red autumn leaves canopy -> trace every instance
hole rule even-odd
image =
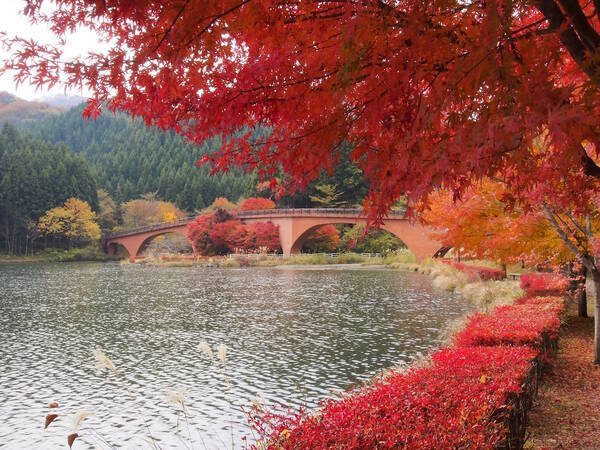
[[[517,1],[467,2],[442,0],[418,1],[312,2],[213,0],[110,0],[57,0],[54,12],[44,16],[41,8],[48,0],[27,0],[26,14],[48,24],[58,36],[84,24],[115,45],[104,53],[95,48],[89,58],[69,58],[64,47],[54,47],[8,36],[3,40],[10,47],[4,59],[22,81],[28,78],[40,86],[62,81],[72,86],[86,85],[94,92],[87,114],[96,116],[103,101],[161,128],[171,128],[198,143],[216,134],[222,138],[223,148],[205,159],[220,171],[237,164],[274,180],[279,170],[292,177],[278,177],[302,187],[336,164],[344,140],[354,146],[350,157],[361,165],[372,187],[367,205],[373,215],[383,215],[402,194],[415,201],[442,184],[459,194],[472,180],[486,176],[500,177],[513,190],[510,194],[538,204],[543,199],[565,206],[585,207],[598,188],[600,169],[596,163],[600,132],[598,112],[598,50],[600,46],[598,2]],[[257,135],[251,132],[255,125],[265,125],[271,132]]]

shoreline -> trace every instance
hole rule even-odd
[[[395,270],[388,265],[382,264],[345,263],[337,264],[293,264],[272,266],[273,269],[284,270]],[[253,266],[257,268],[261,266]]]

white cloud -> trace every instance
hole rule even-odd
[[[0,0],[0,31],[6,32],[10,36],[17,36],[29,39],[31,38],[42,43],[55,44],[59,42],[45,24],[33,24],[21,13],[26,3],[22,0]],[[75,33],[66,36],[65,57],[70,58],[87,54],[90,51],[97,51],[103,46],[92,31],[88,29],[79,29]],[[6,91],[25,99],[31,100],[45,96],[65,93],[65,88],[57,85],[50,90],[38,90],[29,83],[22,84],[17,87],[13,79],[13,73],[2,73],[0,77],[0,91]],[[67,90],[66,94],[87,96],[89,92],[78,90]]]

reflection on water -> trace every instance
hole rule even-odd
[[[437,345],[438,332],[446,322],[464,313],[468,307],[458,296],[432,288],[426,276],[383,270],[318,270],[158,268],[112,264],[43,264],[0,267],[0,447],[65,448],[66,436],[73,431],[73,415],[84,408],[96,414],[87,420],[81,434],[88,433],[87,441],[78,443],[80,449],[99,445],[95,432],[113,444],[131,448],[143,445],[148,433],[142,423],[146,419],[153,436],[166,448],[183,447],[191,434],[197,448],[231,448],[232,433],[237,448],[249,432],[240,407],[250,405],[251,399],[263,396],[269,404],[280,403],[297,406],[305,401],[312,406],[335,391],[346,388],[399,361],[409,362],[415,355]],[[196,348],[203,339],[214,348],[221,343],[228,345],[227,374],[231,380],[233,409],[227,399],[227,389],[221,371]],[[101,347],[117,366],[120,378],[95,370],[91,351]],[[185,389],[186,406],[190,415],[188,422],[169,402],[166,391]],[[43,423],[49,401],[59,402],[59,418],[44,432]]]

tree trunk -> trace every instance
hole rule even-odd
[[[600,365],[600,272],[597,268],[591,271],[591,273],[595,292],[594,293],[595,308],[594,315],[594,363]]]
[[[575,291],[576,298],[578,306],[578,316],[584,318],[588,317],[587,308],[587,293],[586,284],[587,274],[587,270],[585,266],[582,267],[581,277],[582,281],[579,282],[577,287]]]

